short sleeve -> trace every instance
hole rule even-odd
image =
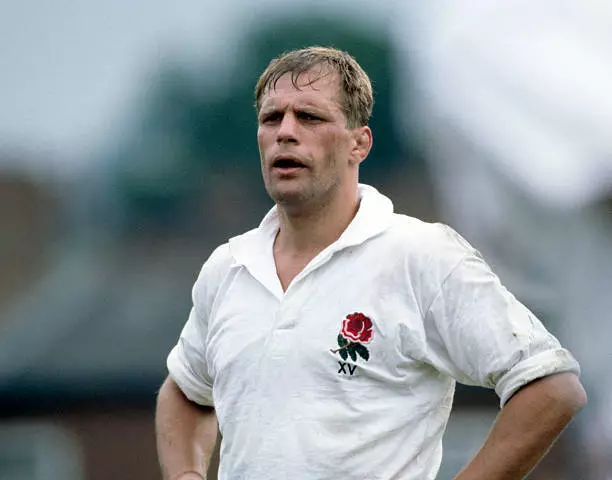
[[[193,307],[180,335],[178,342],[171,351],[167,359],[167,365],[170,375],[188,399],[201,405],[213,406],[212,387],[212,380],[209,375],[205,358],[205,343],[207,322],[199,318]]]
[[[188,399],[201,405],[214,406],[213,397],[213,381],[206,358],[209,316],[214,302],[220,281],[226,269],[228,256],[226,244],[215,250],[203,266],[192,292],[193,304],[188,319],[183,328],[177,343],[168,355],[167,366],[170,375]]]
[[[429,359],[433,366],[453,377],[461,383],[496,389],[502,406],[520,388],[533,380],[556,373],[567,372],[579,373],[579,365],[573,357],[542,324],[531,311],[513,296],[502,284],[479,253],[470,247],[464,239],[459,239],[465,254],[448,272],[425,315],[424,323]]]

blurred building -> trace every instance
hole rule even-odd
[[[0,242],[0,264],[2,273],[0,277],[0,305],[7,305],[15,295],[27,287],[43,268],[49,240],[52,236],[53,220],[57,215],[57,205],[55,201],[55,192],[51,189],[23,173],[15,171],[8,171],[0,177],[0,223],[1,227]]]
[[[448,2],[425,7],[405,5],[400,28],[409,28],[402,49],[416,87],[410,94],[417,97],[420,133],[425,137],[440,213],[484,253],[511,289],[536,312],[552,332],[575,354],[582,366],[582,380],[591,401],[574,423],[570,456],[553,478],[612,479],[612,371],[611,338],[612,284],[612,137],[609,130],[612,123],[612,9],[608,2],[540,2],[536,4],[514,1],[465,6]]]
[[[241,39],[229,50],[208,52],[217,64],[185,59],[180,52],[162,59],[143,74],[138,101],[123,107],[124,114],[89,159],[93,166],[55,175],[31,175],[32,160],[0,162],[0,476],[1,480],[130,480],[159,478],[153,420],[156,391],[166,374],[165,360],[190,310],[190,289],[200,267],[214,247],[234,235],[255,226],[270,206],[259,177],[252,98],[253,83],[270,58],[284,50],[309,44],[331,44],[352,52],[373,77],[376,101],[372,123],[376,144],[362,171],[362,181],[373,184],[393,199],[397,211],[432,221],[444,218],[487,254],[503,279],[545,319],[554,332],[567,336],[555,290],[558,271],[550,270],[568,250],[547,250],[565,229],[565,214],[537,205],[522,188],[501,175],[480,143],[466,139],[465,125],[445,110],[432,120],[420,107],[423,92],[413,79],[426,79],[429,71],[417,53],[446,64],[454,36],[438,37],[440,23],[407,10],[401,2],[383,2],[376,16],[358,8],[354,17],[348,14],[349,2],[325,5],[320,2],[312,15],[310,4],[286,18],[280,8],[271,16],[265,10],[247,13],[254,28],[240,28]],[[452,476],[478,448],[497,412],[497,399],[492,392],[458,386],[455,411],[446,438],[442,479]],[[567,448],[561,444],[531,478],[556,478]],[[454,75],[433,73],[425,99],[441,92],[453,97]],[[600,285],[605,289],[606,230],[591,260],[601,274]],[[384,22],[402,20],[399,15],[386,18],[390,4],[410,16],[392,38]],[[596,208],[591,220],[575,220],[596,225],[607,211]],[[574,239],[566,235],[566,247],[576,248]],[[519,229],[504,229],[509,217]],[[445,13],[465,14],[458,5]],[[427,37],[433,52],[418,42]],[[433,7],[411,6],[423,14]],[[457,17],[434,17],[452,23]],[[517,233],[533,233],[529,241]],[[573,268],[586,267],[576,258]],[[534,244],[548,254],[537,254]]]

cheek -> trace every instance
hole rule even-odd
[[[340,134],[333,134],[328,137],[324,145],[325,151],[327,152],[329,159],[329,163],[332,165],[341,165],[347,162],[350,154],[350,147],[345,136]]]
[[[270,144],[271,139],[274,139],[274,133],[269,130],[270,129],[259,127],[257,133],[257,141],[260,148],[263,148]]]
[[[257,136],[257,142],[260,149],[262,148],[264,140],[264,134],[261,129],[258,129]]]
[[[266,141],[266,136],[267,135],[258,133],[257,138],[258,147],[260,159],[262,164],[264,162],[267,149],[268,149],[268,143],[270,143]]]

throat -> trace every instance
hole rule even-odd
[[[296,257],[308,256],[312,258],[321,251],[336,241],[342,234],[356,215],[359,205],[359,201],[353,207],[334,208],[330,206],[307,211],[296,212],[286,208],[279,208],[280,229],[275,240],[275,250],[282,251]]]
[[[306,268],[306,266],[328,245],[318,246],[309,245],[308,248],[296,248],[295,245],[289,245],[280,240],[280,231],[275,240],[273,251],[276,272],[284,292],[289,286],[296,276]]]
[[[330,204],[325,207],[296,214],[278,204],[278,208],[280,228],[274,241],[273,251],[277,274],[285,291],[291,282],[318,254],[337,241],[356,215],[359,207],[359,198],[343,203]]]
[[[299,275],[315,256],[309,259],[291,259],[277,258],[275,257],[276,272],[284,293],[287,290],[292,281]]]

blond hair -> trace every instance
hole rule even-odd
[[[321,67],[319,74],[310,83],[329,73],[335,73],[339,76],[340,90],[340,103],[346,118],[348,127],[353,128],[367,125],[371,115],[374,101],[371,82],[367,74],[352,56],[346,52],[327,47],[312,46],[305,48],[287,52],[272,60],[259,78],[255,90],[255,109],[259,113],[263,95],[275,87],[279,79],[286,74],[290,73],[293,86],[298,89],[297,80],[300,75],[311,70],[317,66]]]

